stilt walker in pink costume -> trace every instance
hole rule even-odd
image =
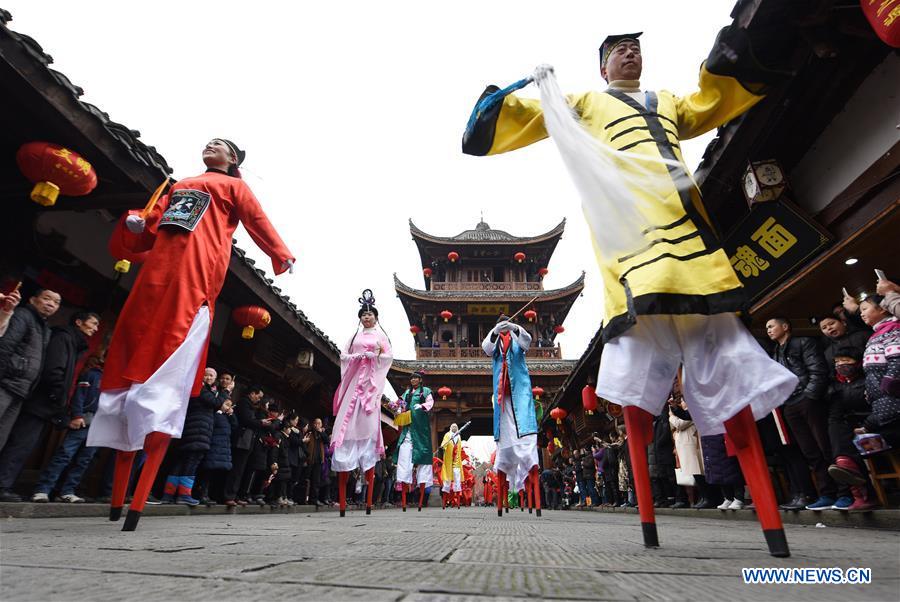
[[[92,422],[87,444],[92,447],[108,447],[117,450],[109,520],[120,519],[135,452],[143,448],[147,456],[122,531],[135,530],[171,437],[180,438],[190,397],[200,394],[210,331],[217,297],[222,287],[231,257],[232,235],[240,221],[256,243],[271,259],[276,275],[291,269],[295,259],[267,218],[254,194],[242,179],[238,167],[247,154],[231,141],[213,138],[202,151],[207,172],[178,181],[156,205],[142,212],[130,211],[118,224],[113,234],[115,245],[134,253],[149,253],[118,319],[107,354],[98,411]]]
[[[343,349],[341,355],[341,383],[334,397],[334,409],[335,419],[331,440],[334,449],[331,466],[340,479],[338,488],[340,516],[344,518],[346,509],[346,491],[349,472],[359,467],[365,475],[367,486],[366,515],[371,514],[374,485],[374,466],[385,454],[381,425],[381,399],[387,375],[392,363],[392,350],[390,340],[378,323],[378,313],[372,291],[366,288],[359,299],[361,306],[358,313],[360,327]]]

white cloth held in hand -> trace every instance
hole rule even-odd
[[[290,259],[289,259],[284,262],[283,261],[282,267],[286,269],[286,270],[289,274],[293,274],[294,260]]]
[[[145,229],[146,223],[144,219],[138,215],[128,215],[125,221],[125,225],[128,230],[133,233],[138,234],[142,233]]]

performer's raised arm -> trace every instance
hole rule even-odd
[[[686,96],[676,98],[676,107],[679,135],[680,139],[689,139],[703,134],[743,114],[764,98],[764,94],[770,86],[785,78],[786,73],[767,69],[756,63],[751,52],[747,51],[738,52],[735,60],[735,49],[742,50],[750,46],[747,31],[734,27],[725,27],[720,32],[706,61],[702,64],[699,77],[698,90]]]
[[[465,154],[479,156],[500,154],[527,146],[548,137],[544,124],[543,112],[539,100],[519,97],[507,91],[526,85],[531,80],[523,80],[503,90],[494,85],[488,86],[479,98],[463,138],[462,149]],[[569,103],[578,113],[585,96],[569,96]]]
[[[236,210],[240,220],[253,240],[262,251],[271,258],[273,269],[276,275],[285,272],[291,268],[296,259],[288,249],[266,215],[256,197],[246,184],[239,182],[236,186],[236,190],[240,197],[236,199]]]

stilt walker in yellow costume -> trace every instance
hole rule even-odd
[[[455,422],[450,427],[449,431],[444,435],[441,445],[443,452],[443,460],[441,473],[442,485],[442,508],[450,504],[460,507],[460,495],[462,491],[462,444],[458,426]]]
[[[722,30],[707,61],[700,68],[698,91],[680,97],[666,91],[653,92],[641,89],[642,56],[638,33],[608,36],[600,49],[601,73],[609,88],[566,97],[582,126],[600,142],[596,147],[627,159],[615,164],[627,183],[636,170],[627,160],[636,156],[663,186],[653,194],[633,185],[625,189],[641,224],[631,233],[640,242],[625,253],[612,253],[602,243],[603,235],[616,236],[618,206],[596,207],[585,197],[584,210],[593,234],[604,285],[605,303],[604,342],[596,394],[624,406],[628,439],[645,545],[654,548],[658,543],[647,465],[646,447],[652,440],[652,420],[662,409],[679,366],[684,366],[684,390],[694,421],[702,435],[727,433],[750,487],[771,555],[790,555],[754,420],[764,417],[787,398],[796,387],[797,377],[769,358],[735,315],[745,307],[744,292],[721,245],[681,154],[680,141],[703,134],[744,113],[759,101],[772,73],[753,62],[746,31],[731,27]],[[492,155],[514,150],[546,138],[556,115],[545,94],[555,86],[551,68],[540,67],[532,77],[506,88],[488,87],[474,110],[462,142],[465,154]],[[541,87],[543,102],[510,94],[533,80]],[[572,161],[568,165],[578,185],[580,176]]]

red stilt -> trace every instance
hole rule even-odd
[[[505,496],[504,491],[505,473],[501,471],[497,471],[497,505],[498,517],[503,517],[504,501]]]
[[[137,486],[123,526],[123,531],[134,531],[140,518],[168,446],[171,436],[160,432],[151,432],[146,437],[144,443],[144,449],[146,457]]]
[[[789,557],[790,553],[779,512],[765,456],[751,409],[749,405],[725,422],[726,437],[736,450],[736,454],[746,481],[749,485],[751,494],[762,529],[771,555],[777,557]]]
[[[508,514],[509,510],[509,488],[510,484],[508,476],[504,475],[503,495],[504,509],[504,513]]]
[[[421,511],[425,493],[426,483],[419,483],[419,494],[418,507],[418,511]]]
[[[367,499],[366,514],[370,516],[372,509],[373,495],[374,485],[374,465],[372,468],[368,469],[365,473],[367,485],[367,494],[366,501]]]
[[[462,496],[461,492],[457,491],[458,492],[454,492],[455,500],[455,504],[457,509],[460,509],[461,507]]]
[[[533,499],[534,493],[533,488],[531,485],[531,474],[525,478],[525,484],[526,502],[528,509],[529,514],[532,514],[533,510]]]
[[[518,492],[519,502],[520,511],[524,513],[524,508],[525,504],[524,499],[524,489]]]
[[[407,505],[407,493],[409,485],[410,484],[404,483],[402,485],[401,497],[402,511],[406,513]]]
[[[133,461],[136,455],[136,451],[117,451],[115,458],[115,467],[109,517],[110,521],[117,521],[121,516],[124,503],[130,478]]]
[[[533,488],[533,497],[536,517],[541,517],[541,497],[539,479],[539,466],[534,466],[531,470],[531,484]]]
[[[340,517],[344,517],[346,509],[346,494],[349,472],[338,472],[338,493]]]
[[[441,494],[442,502],[442,509],[446,509],[448,492],[443,492],[443,490]]]
[[[632,467],[643,534],[644,543],[645,547],[658,547],[659,543],[655,521],[653,500],[648,468],[647,447],[653,440],[653,417],[650,413],[635,406],[624,407],[624,415],[628,438],[628,446]]]

